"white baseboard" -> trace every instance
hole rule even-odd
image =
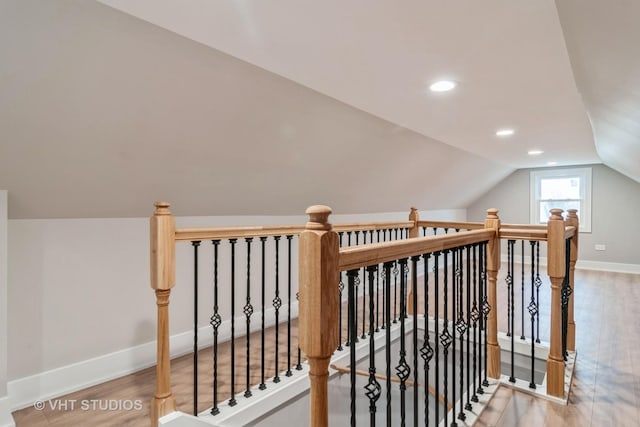
[[[633,274],[640,274],[640,265],[636,264],[629,264],[612,262],[608,262],[584,260],[579,259],[576,264],[576,269],[591,270]],[[547,266],[547,261],[546,256],[540,258],[540,266]],[[501,256],[501,263],[507,263],[508,259],[506,254],[502,253]],[[530,265],[530,256],[528,253],[525,257],[525,264]],[[516,254],[515,262],[520,263],[520,254]]]
[[[118,378],[155,365],[156,361],[156,341],[150,342],[40,373],[8,382],[8,408],[10,412],[30,406],[38,400],[47,400]],[[193,351],[193,331],[187,331],[170,337],[171,359]],[[212,326],[207,325],[198,328],[198,349],[213,345]],[[230,340],[230,319],[221,324],[218,337],[219,343]],[[265,328],[275,325],[275,309],[265,309]],[[236,317],[236,336],[245,335],[245,316]],[[254,312],[250,332],[260,330],[261,324],[260,320],[261,312]],[[287,305],[280,307],[279,323],[286,321]],[[291,318],[298,316],[298,306],[296,301],[291,304]],[[2,423],[2,399],[0,399],[0,427],[5,427]]]
[[[0,427],[15,427],[15,423],[11,414],[11,410],[10,401],[9,397],[2,397],[0,400]]]
[[[636,264],[630,264],[610,262],[591,261],[585,260],[578,260],[576,264],[576,269],[581,269],[603,271],[622,273],[636,274],[640,274],[640,265]]]

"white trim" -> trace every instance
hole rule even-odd
[[[45,400],[60,396],[124,376],[155,365],[156,361],[156,341],[150,342],[40,373],[8,382],[7,386],[9,399],[11,403],[10,408],[15,411],[30,406],[37,400]],[[193,351],[193,331],[187,331],[170,337],[171,358],[178,357]],[[210,325],[198,327],[198,349],[212,346],[213,342],[212,329]],[[230,319],[222,323],[219,329],[219,342],[229,341],[230,337]],[[275,310],[271,308],[265,312],[265,327],[270,327],[275,324]],[[291,305],[291,318],[298,317],[298,306],[296,302]],[[260,329],[260,322],[253,322],[250,331],[254,332]],[[236,317],[236,324],[245,323],[245,316]],[[287,306],[285,303],[280,309],[280,313],[286,313]],[[255,312],[254,316],[260,316],[260,312]],[[244,336],[244,330],[240,333]]]
[[[602,271],[621,273],[636,274],[640,274],[640,265],[636,264],[631,264],[611,262],[592,261],[586,260],[578,260],[576,264],[576,269],[580,269]]]
[[[530,172],[530,193],[529,197],[530,203],[530,221],[533,225],[541,223],[538,217],[539,213],[539,208],[538,204],[540,191],[540,180],[546,178],[559,178],[572,176],[576,176],[580,178],[581,186],[580,191],[582,209],[579,210],[578,215],[580,219],[580,232],[591,233],[592,187],[592,167],[586,167],[582,168],[566,168],[554,169],[534,170]]]
[[[15,427],[15,423],[13,418],[11,414],[11,410],[10,401],[8,397],[0,398],[0,427]]]

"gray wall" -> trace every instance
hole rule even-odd
[[[640,252],[635,245],[640,239],[640,226],[638,222],[638,212],[640,212],[640,184],[604,165],[586,165],[592,168],[592,233],[580,233],[580,260],[634,264],[640,264]],[[503,222],[514,223],[529,223],[530,205],[529,193],[530,189],[530,173],[532,169],[522,169],[514,172],[469,206],[467,212],[469,221],[482,221],[487,208],[494,207],[500,209],[500,216]],[[594,247],[597,243],[606,245],[606,251],[595,251]]]

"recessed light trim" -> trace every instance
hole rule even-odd
[[[540,150],[530,150],[529,152],[528,150],[528,155],[534,156],[539,155],[544,153],[544,151]]]
[[[514,130],[512,129],[498,129],[500,130],[496,131],[496,136],[503,137],[505,137],[510,136],[514,134]]]
[[[430,91],[435,92],[444,92],[452,90],[457,87],[457,82],[456,82],[452,80],[442,80],[432,83],[429,87]]]

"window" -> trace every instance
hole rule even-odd
[[[577,168],[575,169],[561,169],[532,171],[530,178],[531,192],[530,190],[531,205],[530,221],[534,224],[546,224],[550,215],[549,211],[553,208],[559,208],[564,210],[566,215],[567,209],[577,209],[580,222],[580,232],[591,232],[591,168]]]

